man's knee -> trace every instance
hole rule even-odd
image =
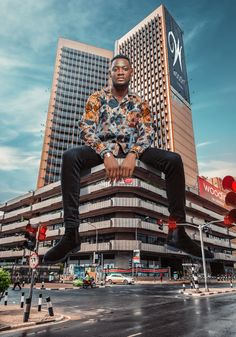
[[[177,168],[178,167],[183,167],[183,162],[181,156],[177,153],[173,152],[169,152],[169,163],[173,166]]]
[[[62,158],[64,163],[67,162],[73,162],[79,154],[80,153],[82,149],[81,148],[83,147],[74,147],[76,148],[71,148],[67,150],[63,153],[63,158]]]

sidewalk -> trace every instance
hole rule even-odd
[[[45,324],[55,322],[59,322],[65,319],[66,318],[62,315],[58,313],[54,313],[54,316],[49,316],[48,311],[44,309],[40,312],[37,311],[37,308],[31,306],[30,317],[28,321],[28,322],[23,323],[24,312],[24,308],[19,308],[19,305],[10,305],[4,306],[2,301],[0,308],[0,333],[7,330],[20,328],[23,327],[27,327],[36,325],[41,324]]]
[[[236,293],[236,288],[214,288],[208,287],[208,291],[205,291],[205,288],[199,288],[199,290],[200,291],[196,292],[196,289],[185,289],[185,291],[181,291],[184,295],[196,297],[207,297],[215,295],[221,295],[231,293]]]

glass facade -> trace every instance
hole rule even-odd
[[[80,145],[78,123],[83,113],[87,99],[91,93],[107,85],[108,79],[108,74],[110,58],[105,57],[67,47],[62,47],[60,51],[60,56],[58,76],[56,81],[55,98],[53,103],[52,122],[50,129],[49,146],[46,161],[44,180],[44,185],[52,183],[60,179],[61,162],[63,152],[68,148]]]
[[[118,53],[124,53],[130,57],[134,71],[134,75],[131,84],[131,88],[147,100],[154,114],[155,122],[157,131],[156,136],[156,145],[160,148],[167,149],[167,150],[171,149],[169,142],[170,138],[169,133],[169,122],[167,116],[168,112],[167,108],[165,70],[162,29],[161,17],[157,14],[156,16],[144,25],[130,34],[127,38],[118,43]]]

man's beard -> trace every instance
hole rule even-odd
[[[128,88],[129,86],[129,82],[124,83],[122,84],[113,82],[113,84],[114,88],[119,90],[123,89],[123,90]]]

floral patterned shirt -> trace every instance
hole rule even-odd
[[[148,106],[147,102],[142,100],[137,94],[129,92],[120,103],[112,94],[110,86],[94,93],[88,98],[82,119],[79,124],[81,133],[80,134],[81,139],[89,146],[92,148],[103,158],[106,152],[112,152],[114,156],[117,156],[120,149],[126,154],[133,151],[138,157],[148,148],[152,145],[154,138],[153,115]]]

